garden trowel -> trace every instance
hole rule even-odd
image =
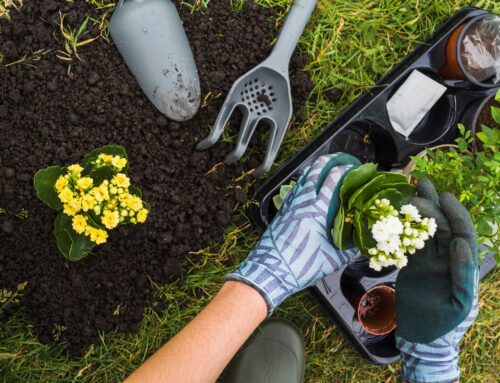
[[[130,70],[137,80],[142,90],[153,104],[170,119],[178,121],[184,121],[193,117],[197,112],[200,105],[201,94],[199,78],[193,54],[176,8],[171,0],[119,0],[110,23],[110,32],[114,42]]]

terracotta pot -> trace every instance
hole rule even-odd
[[[466,80],[465,74],[461,68],[458,61],[458,42],[460,35],[466,24],[464,23],[459,26],[454,30],[450,36],[445,49],[446,63],[444,67],[440,71],[440,73],[443,77],[452,79],[461,80]]]
[[[445,78],[457,80],[466,80],[478,86],[490,88],[499,85],[492,82],[485,82],[480,78],[477,77],[480,72],[473,73],[473,69],[466,66],[462,60],[462,44],[465,36],[469,33],[474,33],[474,26],[486,18],[495,17],[497,16],[493,14],[487,13],[475,17],[465,23],[460,25],[451,33],[445,48],[445,56],[446,64],[440,69],[440,74]]]
[[[392,287],[381,285],[382,286],[377,286],[369,290],[360,297],[356,306],[357,317],[363,329],[367,332],[374,335],[384,335],[389,333],[396,328],[396,314],[395,291]]]
[[[451,147],[459,149],[458,148],[458,146],[454,144],[442,144],[431,148],[427,148],[423,150],[416,155],[416,157],[420,158],[424,157],[424,156],[428,150],[449,150],[447,149]],[[413,180],[413,179],[410,175],[410,174],[413,170],[415,166],[415,162],[411,159],[406,166],[403,169],[402,173],[408,177],[410,182],[411,184]]]

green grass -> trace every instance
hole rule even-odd
[[[303,108],[308,120],[301,126],[296,126],[287,136],[279,158],[279,164],[283,163],[314,137],[344,108],[358,96],[376,83],[379,78],[435,30],[438,25],[467,3],[459,0],[391,1],[360,0],[319,0],[317,9],[302,39],[302,48],[308,51],[312,58],[307,68],[316,85],[314,91],[320,95],[334,86],[345,92],[340,102],[333,106],[320,96],[318,102],[310,102]],[[241,261],[257,241],[259,234],[250,224],[242,207],[236,214],[245,218],[242,226],[231,225],[226,228],[224,241],[216,253],[206,249],[201,251],[201,260],[187,269],[181,283],[158,287],[158,300],[166,300],[169,306],[161,315],[147,308],[139,333],[133,334],[103,334],[101,345],[91,347],[83,357],[76,359],[68,357],[60,346],[41,345],[37,340],[33,326],[19,315],[11,318],[0,325],[0,380],[7,382],[117,382],[121,380],[196,315],[217,291],[226,273],[232,270],[227,261]],[[276,316],[285,317],[296,323],[305,334],[307,349],[306,382],[363,382],[374,383],[398,381],[399,364],[382,367],[368,365],[361,360],[348,342],[343,339],[306,291],[291,298],[276,311]],[[481,283],[480,296],[481,312],[474,326],[466,335],[461,347],[462,382],[499,382],[500,348],[499,336],[500,328],[498,295],[500,291],[498,268]],[[491,11],[500,12],[500,3],[495,0],[474,3]],[[282,18],[290,1],[280,0],[259,0],[263,5],[278,5],[283,7]],[[91,1],[96,6],[109,7],[110,1]],[[241,0],[232,0],[235,8],[241,5]],[[0,0],[0,13],[5,0]],[[198,4],[202,5],[209,0],[200,0]]]

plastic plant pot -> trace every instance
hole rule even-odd
[[[498,77],[497,69],[493,63],[500,61],[500,51],[497,40],[500,41],[500,16],[492,14],[484,14],[473,18],[467,22],[460,25],[450,34],[445,50],[446,64],[441,68],[440,73],[444,78],[459,80],[467,80],[476,85],[483,87],[491,87],[498,86],[498,82],[494,82],[493,78]],[[482,56],[478,55],[473,58],[470,55],[470,50],[467,52],[466,46],[471,46],[477,52],[481,52]],[[473,43],[480,40],[483,44],[479,50]]]
[[[361,325],[366,332],[375,335],[384,335],[393,331],[396,327],[396,316],[395,293],[395,289],[389,286],[381,285],[382,286],[377,286],[369,290],[360,297],[356,307],[357,317]]]

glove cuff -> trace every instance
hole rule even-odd
[[[434,341],[429,344],[410,343],[401,338],[397,337],[396,341],[398,347],[401,351],[402,371],[401,369],[402,380],[411,383],[453,383],[459,381],[460,371],[458,365],[458,349],[450,345],[440,344],[438,340]]]
[[[270,316],[276,307],[288,297],[293,294],[292,290],[285,287],[287,283],[273,273],[273,272],[263,265],[250,261],[244,261],[235,272],[228,274],[225,278],[226,281],[230,280],[242,282],[252,287],[259,292],[265,301],[268,308],[268,315]]]

